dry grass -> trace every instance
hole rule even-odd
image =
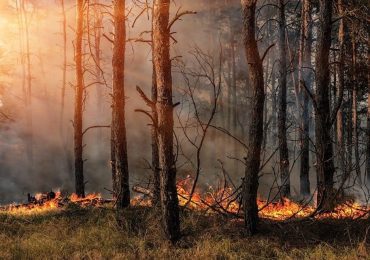
[[[132,208],[124,211],[120,222],[122,226],[117,225],[115,210],[108,208],[83,209],[73,205],[63,211],[54,211],[41,214],[29,215],[0,213],[0,259],[142,259],[146,258],[153,259],[370,259],[370,249],[365,238],[367,229],[370,225],[370,220],[353,221],[345,220],[340,221],[328,220],[311,222],[283,223],[263,221],[261,225],[261,233],[253,238],[245,238],[242,232],[242,223],[238,221],[225,219],[217,216],[203,216],[193,212],[185,212],[181,214],[182,221],[183,237],[177,245],[171,245],[162,238],[157,212],[147,208]]]

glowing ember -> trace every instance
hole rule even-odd
[[[77,194],[73,193],[69,198],[71,202],[81,202],[88,201],[99,200],[101,199],[101,195],[99,194],[94,193],[86,195],[84,198],[78,196]]]

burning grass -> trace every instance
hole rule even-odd
[[[356,219],[368,217],[370,210],[370,206],[363,206],[353,201],[344,201],[337,205],[332,212],[321,214],[317,214],[315,207],[308,203],[299,203],[285,198],[272,202],[260,199],[257,202],[259,209],[259,215],[263,218],[274,220],[282,221],[312,217],[319,219],[329,218],[330,219]],[[204,214],[218,214],[227,217],[242,218],[242,213],[240,205],[240,194],[237,189],[233,189],[227,186],[213,190],[211,187],[206,193],[194,192],[192,195],[189,179],[178,182],[178,197],[180,206]],[[38,193],[34,197],[28,194],[28,203],[22,204],[12,204],[4,207],[0,207],[0,211],[5,211],[12,214],[34,214],[52,211],[57,211],[62,210],[71,203],[84,207],[103,207],[108,203],[113,204],[115,200],[109,199],[103,199],[100,194],[89,194],[84,198],[80,198],[75,194],[68,196],[63,195],[59,192]],[[135,197],[131,201],[131,205],[147,207],[151,207],[151,191],[145,188],[136,186],[133,189],[143,194]]]
[[[56,211],[60,211],[64,209],[71,204],[76,204],[82,207],[102,207],[105,203],[110,203],[114,200],[107,200],[102,198],[100,194],[89,194],[84,198],[80,198],[74,193],[69,196],[62,196],[61,191],[53,192],[54,191],[46,193],[39,193],[34,196],[28,195],[28,203],[18,204],[14,203],[0,208],[0,211],[7,212],[8,214],[19,215],[31,215],[51,212]]]
[[[171,245],[162,237],[158,210],[150,206],[150,190],[140,189],[145,194],[132,199],[132,207],[118,215],[114,209],[114,201],[104,199],[98,194],[91,194],[79,199],[76,195],[67,196],[57,192],[37,194],[33,197],[29,195],[28,203],[8,206],[0,208],[0,259],[44,259],[100,259],[104,258],[127,259],[137,258],[186,259],[220,258],[269,259],[370,259],[368,232],[370,228],[369,209],[350,201],[339,205],[333,212],[317,215],[313,218],[306,218],[316,211],[313,206],[305,205],[285,199],[270,204],[262,200],[258,201],[261,219],[260,232],[257,236],[250,238],[244,237],[243,226],[237,192],[230,188],[226,187],[201,193],[195,192],[192,197],[186,183],[179,183],[178,190],[181,208],[182,238],[177,245]]]
[[[162,238],[158,212],[152,208],[136,206],[122,212],[122,217],[118,226],[116,219],[116,213],[111,206],[107,205],[103,207],[84,207],[79,204],[71,203],[62,210],[56,210],[33,215],[13,214],[6,212],[0,212],[0,259],[135,259],[149,258],[160,259],[202,259],[206,258],[229,259],[339,259],[370,259],[367,232],[370,227],[370,219],[347,220],[330,219],[298,221],[288,223],[265,219],[261,221],[260,234],[251,238],[246,238],[243,233],[243,221],[227,218],[217,215],[207,215],[194,211],[182,211],[181,216],[183,237],[176,246],[171,245]]]

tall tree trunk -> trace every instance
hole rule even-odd
[[[235,45],[235,34],[233,30],[231,32],[231,48],[232,68],[232,116],[232,128],[233,134],[236,134],[237,122],[237,87],[236,64]]]
[[[75,52],[76,78],[77,82],[75,89],[74,133],[75,176],[75,191],[78,196],[83,197],[85,196],[84,182],[83,161],[83,133],[82,129],[83,125],[83,95],[84,91],[83,70],[82,58],[83,56],[82,51],[82,47],[84,19],[84,0],[77,0],[77,6],[76,13],[77,17],[76,22],[76,29]]]
[[[312,35],[311,1],[307,0],[304,0],[302,6],[302,14],[301,31],[299,57],[299,69],[298,74],[299,94],[298,103],[299,111],[302,111],[302,115],[300,118],[300,150],[301,155],[300,174],[300,192],[303,197],[309,196],[310,192],[310,184],[309,173],[310,167],[309,163],[310,159],[309,152],[309,136],[310,128],[309,105],[309,96],[305,88],[311,89],[312,74],[311,71],[311,57]]]
[[[264,98],[265,100],[263,73],[262,61],[260,57],[255,34],[256,30],[255,25],[256,0],[241,0],[243,21],[244,44],[248,68],[248,73],[252,95],[250,107],[251,105],[250,125],[248,139],[248,147],[249,149],[246,158],[245,176],[243,181],[242,194],[242,198],[244,213],[246,232],[248,236],[256,233],[259,218],[258,217],[257,195],[258,185],[258,175],[260,166],[261,146],[263,139],[263,122]]]
[[[287,54],[286,49],[286,38],[285,29],[286,25],[285,10],[285,5],[284,0],[279,0],[279,37],[278,41],[279,49],[279,77],[278,81],[279,95],[278,124],[279,153],[280,157],[280,171],[282,187],[281,190],[281,196],[285,197],[290,196],[290,187],[289,164],[289,155],[287,141],[286,123],[287,107],[287,62],[286,58]]]
[[[346,164],[347,164],[346,171],[343,182],[347,181],[351,174],[353,169],[352,159],[353,149],[353,131],[352,122],[353,124],[352,117],[353,117],[352,104],[353,97],[352,96],[353,94],[352,87],[349,83],[348,88],[348,104],[346,108],[347,112],[346,123],[346,130],[347,136],[346,134],[347,141],[346,139],[347,154],[346,152],[347,157]]]
[[[358,133],[358,126],[357,103],[357,77],[356,72],[357,74],[356,68],[357,64],[356,49],[356,45],[355,24],[353,21],[352,30],[352,85],[353,83],[352,92],[352,114],[353,136],[353,141],[355,156],[355,168],[357,183],[362,184],[361,174],[360,167],[359,148]]]
[[[157,102],[158,98],[157,88],[156,75],[154,60],[154,50],[152,50],[152,61],[153,65],[152,78],[152,87],[151,96],[153,104],[152,109],[152,117],[154,121],[151,130],[152,153],[152,167],[154,184],[153,191],[153,200],[152,200],[154,205],[159,205],[160,201],[160,167],[159,163],[158,142],[158,115],[156,107]],[[152,37],[153,39],[153,34]]]
[[[73,155],[70,144],[72,135],[68,127],[67,133],[64,132],[65,127],[64,124],[65,100],[65,95],[67,84],[67,21],[65,4],[65,0],[60,0],[62,15],[62,26],[63,48],[63,57],[62,74],[61,99],[60,115],[59,122],[59,127],[63,151],[65,155],[66,171],[73,174]]]
[[[20,3],[21,12],[23,13],[22,19],[25,32],[24,33],[25,49],[26,47],[25,54],[25,62],[27,70],[27,77],[25,78],[26,86],[25,91],[26,89],[26,94],[25,98],[26,104],[26,110],[27,110],[26,114],[27,134],[26,147],[27,157],[29,165],[28,169],[32,174],[33,164],[33,129],[32,106],[32,85],[31,62],[30,44],[29,33],[29,25],[28,16],[26,8],[26,4],[24,0],[21,0]]]
[[[343,109],[341,105],[338,110],[337,117],[337,145],[338,155],[339,159],[338,160],[340,169],[342,172],[342,177],[345,181],[346,177],[345,178],[346,172],[345,165],[344,137],[343,122]],[[344,43],[345,31],[345,22],[343,17],[340,22],[338,33],[339,49],[339,53],[338,76],[338,93],[344,90],[344,69],[345,47]],[[343,0],[338,0],[338,6],[339,16],[344,16],[344,11]]]
[[[275,146],[276,144],[276,139],[277,119],[277,96],[276,98],[277,87],[275,83],[276,83],[276,74],[275,70],[276,66],[272,66],[271,73],[272,73],[271,78],[271,93],[272,97],[271,106],[272,121],[271,126],[272,124],[271,131],[271,135],[272,145]]]
[[[94,48],[95,56],[95,66],[96,82],[98,82],[96,85],[96,92],[97,114],[97,118],[103,118],[102,112],[103,104],[103,90],[101,82],[103,81],[103,72],[101,66],[101,43],[103,24],[103,16],[99,6],[100,2],[99,0],[95,0],[94,13],[94,42],[95,44]],[[100,127],[97,131],[97,144],[99,144],[98,152],[101,153],[101,145],[100,145],[102,138],[102,130]]]
[[[330,134],[331,124],[330,108],[329,89],[330,78],[329,61],[329,55],[331,43],[332,19],[332,0],[320,0],[319,2],[320,6],[318,35],[316,57],[316,98],[315,119],[316,141],[317,175],[317,200],[319,209],[332,209],[333,180],[334,172],[333,152],[332,141]]]
[[[230,59],[228,59],[227,62],[228,70],[227,72],[228,76],[226,80],[227,84],[227,91],[228,95],[227,104],[227,129],[230,131],[232,131],[232,120],[233,116],[232,97],[232,63]]]
[[[113,180],[114,193],[116,194],[117,204],[117,208],[121,209],[130,205],[129,174],[128,168],[127,145],[126,135],[125,116],[125,59],[126,37],[126,29],[125,0],[115,0],[113,10],[114,8],[114,39],[112,63],[113,71],[113,82],[112,105],[112,123],[111,123],[113,138],[113,164],[115,168]]]
[[[19,38],[19,52],[21,64],[22,72],[22,86],[23,96],[25,104],[24,104],[27,109],[28,107],[27,89],[26,86],[26,70],[25,55],[24,44],[25,46],[24,40],[25,42],[24,35],[24,17],[22,5],[23,5],[23,0],[15,1],[15,2],[17,13],[17,19],[19,31],[18,30],[19,35],[18,40]],[[24,141],[26,149],[26,151],[28,150],[29,144],[27,135],[25,135]],[[27,157],[26,159],[29,161],[29,157],[27,152]],[[28,127],[28,123],[26,122],[26,128],[29,128]],[[26,113],[26,120],[28,115]]]
[[[173,148],[173,129],[174,125],[173,112],[172,89],[171,61],[170,56],[170,33],[169,22],[170,0],[155,0],[153,10],[153,47],[154,63],[156,75],[156,81],[158,93],[158,99],[156,105],[158,116],[158,144],[160,173],[161,195],[162,220],[165,233],[168,238],[172,241],[178,240],[180,236],[180,230],[179,209],[176,184],[176,171],[175,158]]]
[[[368,75],[367,74],[368,80],[368,87],[367,91],[368,93],[368,97],[367,120],[366,139],[366,184],[369,189],[370,185],[370,66],[370,29],[368,26],[368,33],[367,31],[368,41],[368,51],[367,55],[368,55],[367,67]]]
[[[62,81],[61,96],[61,100],[60,121],[60,130],[63,138],[63,123],[65,104],[65,97],[67,70],[67,22],[65,6],[65,1],[61,0],[62,17],[63,17],[62,21],[63,39],[63,72]]]

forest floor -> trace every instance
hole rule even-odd
[[[227,219],[220,216],[206,216],[193,212],[185,212],[181,213],[182,229],[182,238],[176,245],[172,245],[162,238],[158,214],[153,209],[137,207],[124,210],[121,226],[117,225],[115,210],[109,207],[84,209],[73,204],[64,209],[34,214],[17,214],[0,212],[0,259],[141,259],[145,258],[154,259],[340,259],[370,259],[370,250],[368,232],[370,225],[370,219],[362,220],[307,220],[284,223],[267,220],[262,220],[259,234],[251,238],[246,238],[243,234],[243,221]]]

